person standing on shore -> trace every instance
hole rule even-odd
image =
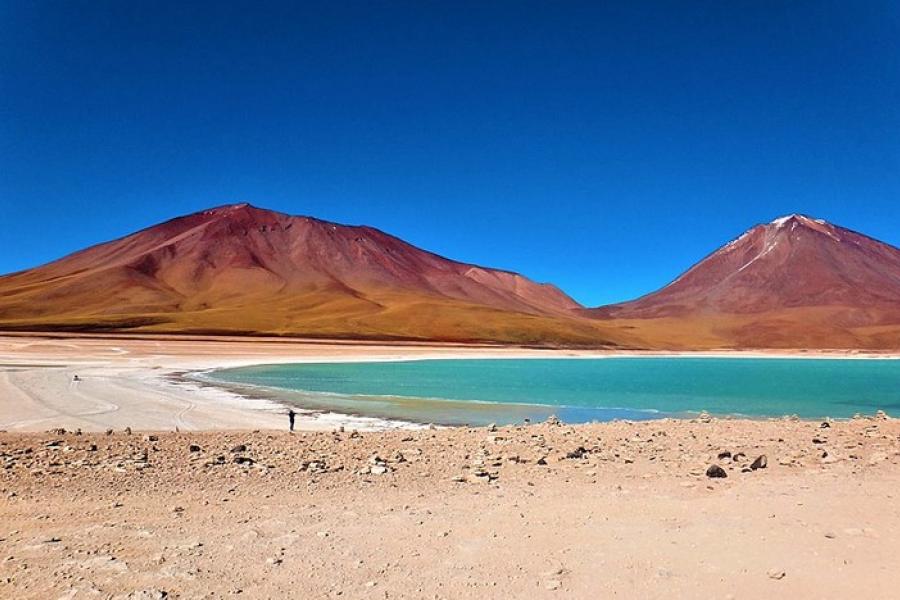
[[[295,419],[296,413],[291,409],[289,409],[288,413],[289,423],[289,428],[290,432],[294,432],[295,423]]]

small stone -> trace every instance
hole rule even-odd
[[[124,429],[124,433],[127,435],[131,435],[132,434],[132,430],[130,426]]]
[[[721,452],[716,457],[720,460],[727,459],[725,458],[730,459],[732,458],[732,454],[731,452],[726,450]]]
[[[490,432],[496,432],[497,430],[497,426],[495,423],[491,423],[487,426],[487,430]]]
[[[232,447],[230,451],[233,453],[237,453],[246,452],[248,447],[244,444],[239,444]]]
[[[136,590],[124,596],[117,596],[116,599],[129,600],[166,600],[169,596],[167,592],[159,589],[146,589],[142,590]]]
[[[837,537],[835,533],[833,532],[826,532],[823,536],[829,539],[834,539]]]
[[[369,472],[372,474],[379,475],[384,474],[388,472],[388,467],[381,465],[374,465],[370,467]]]
[[[155,442],[159,439],[157,435],[149,434],[144,436],[144,440],[150,442]]]
[[[750,466],[751,469],[754,470],[767,468],[767,455],[759,455],[753,462]]]
[[[545,589],[552,591],[559,590],[562,585],[561,581],[557,580],[548,580],[545,584]]]
[[[584,446],[580,446],[574,450],[567,453],[566,456],[567,459],[581,459],[590,452],[583,447]]]
[[[199,445],[195,444],[190,444],[189,447],[189,452],[195,453],[197,452],[201,452],[201,448]]]
[[[727,478],[727,473],[723,468],[718,465],[711,465],[706,471],[706,476],[710,478]]]
[[[783,579],[786,575],[785,571],[776,569],[768,570],[768,576],[770,579],[779,580]]]

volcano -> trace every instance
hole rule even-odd
[[[794,214],[756,226],[703,259],[666,287],[633,301],[582,311],[588,316],[634,329],[651,347],[808,348],[900,348],[900,249],[820,219]]]
[[[575,312],[581,305],[552,285],[536,283],[516,273],[453,261],[423,250],[372,227],[344,225],[260,209],[245,203],[214,208],[169,221],[120,239],[95,246],[46,265],[0,278],[0,328],[30,330],[119,331],[228,334],[263,334],[365,339],[394,339],[528,343],[602,344],[607,340],[602,324],[585,320]]]

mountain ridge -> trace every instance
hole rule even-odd
[[[172,219],[123,237],[87,248],[36,268],[0,277],[0,326],[20,328],[29,326],[143,330],[206,331],[320,336],[493,341],[532,343],[596,343],[599,325],[581,322],[572,311],[582,307],[553,284],[536,283],[517,273],[452,260],[414,246],[376,228],[363,225],[344,225],[310,217],[288,215],[242,203],[219,206]]]
[[[667,285],[636,300],[587,309],[552,284],[535,282],[516,272],[456,261],[417,247],[370,225],[345,225],[307,216],[295,216],[240,203],[219,206],[169,220],[71,254],[41,266],[0,277],[0,329],[280,335],[353,339],[390,339],[662,349],[769,348],[900,348],[900,248],[808,215],[792,214],[752,227],[700,260]]]

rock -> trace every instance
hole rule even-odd
[[[496,432],[497,430],[497,426],[495,423],[491,423],[487,426],[487,430],[490,432]]]
[[[379,475],[384,474],[388,472],[388,467],[383,465],[374,465],[370,467],[369,472],[372,474]]]
[[[706,476],[710,478],[727,478],[727,473],[723,468],[718,465],[711,465],[706,471]]]
[[[152,442],[156,442],[159,439],[157,435],[149,434],[144,436],[144,441]]]
[[[124,428],[124,432],[126,435],[130,435],[132,434],[132,430],[129,425],[129,427]]]
[[[726,450],[721,452],[716,457],[720,460],[727,459],[725,458],[730,459],[732,458],[732,454],[731,452]]]
[[[813,438],[812,441],[813,444],[823,444],[827,441],[820,438]]]
[[[767,468],[767,455],[759,455],[753,462],[750,466],[751,469],[754,470]]]
[[[769,579],[779,580],[783,579],[786,575],[785,571],[776,569],[772,569],[767,572]]]
[[[193,453],[200,452],[202,450],[200,446],[196,444],[190,444],[189,447],[189,452]]]
[[[545,457],[540,457],[536,462],[536,464],[541,466],[545,466],[548,464]]]
[[[560,589],[561,585],[562,585],[561,581],[557,580],[548,580],[545,584],[544,588],[550,591],[554,591]]]
[[[253,465],[256,461],[252,458],[244,456],[235,456],[233,459],[233,463],[241,465]]]
[[[113,430],[112,428],[109,428],[105,430],[105,435],[110,436],[112,435],[114,431]]]
[[[230,452],[235,453],[247,452],[247,446],[244,444],[238,444],[231,448]]]
[[[567,459],[580,459],[590,453],[582,446],[580,446],[574,450],[567,453],[566,456]]]
[[[824,421],[819,425],[820,429],[824,429],[832,427],[831,426],[831,425],[828,421]]]
[[[323,473],[327,471],[327,466],[324,460],[314,460],[301,463],[301,471],[305,471],[311,473]]]
[[[157,589],[145,589],[143,590],[136,590],[126,595],[116,596],[114,600],[164,600],[169,597],[168,592]]]
[[[878,420],[888,420],[889,418],[887,414],[882,410],[877,410],[875,414],[875,419]]]

